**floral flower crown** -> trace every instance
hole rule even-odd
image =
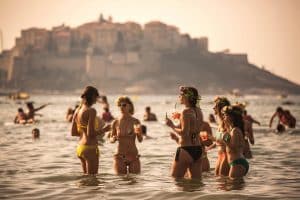
[[[230,104],[229,100],[225,97],[223,97],[217,96],[214,100],[215,104],[217,105],[221,105],[225,106],[230,105]]]
[[[193,93],[193,91],[191,91],[189,87],[182,86],[181,85],[179,90],[181,91],[181,94],[187,97],[192,99],[201,100],[201,96],[198,96]]]

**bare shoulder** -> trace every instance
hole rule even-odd
[[[191,109],[189,108],[184,108],[186,109],[182,110],[182,114],[184,115],[188,115],[192,114]]]
[[[96,112],[97,114],[96,109],[92,108],[90,108],[86,111],[88,111],[89,115],[94,116],[96,116]]]
[[[243,132],[240,130],[241,129],[236,127],[231,130],[231,135],[234,135],[232,136],[240,134]]]
[[[133,119],[134,124],[140,124],[140,120],[136,119],[138,118],[132,117],[132,121]]]

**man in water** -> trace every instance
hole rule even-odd
[[[271,118],[270,121],[269,127],[271,128],[272,127],[272,123],[274,118],[277,117],[279,118],[279,124],[286,126],[290,128],[295,128],[296,124],[296,120],[295,117],[291,114],[289,110],[283,110],[281,107],[277,107],[276,111]]]
[[[151,108],[148,106],[145,108],[144,121],[157,121],[156,115],[153,113],[151,113]]]
[[[32,135],[33,139],[38,139],[40,136],[40,130],[36,128],[35,127],[32,131]]]
[[[14,120],[14,123],[21,124],[25,124],[27,122],[26,117],[26,115],[23,109],[22,108],[18,108],[18,112]]]
[[[109,107],[104,107],[103,110],[104,108],[104,112],[102,114],[102,120],[106,121],[104,122],[110,123],[114,118],[109,110]]]

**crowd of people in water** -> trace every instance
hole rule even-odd
[[[211,169],[209,159],[207,154],[212,148],[217,148],[217,159],[215,169],[215,174],[219,176],[226,176],[233,179],[245,176],[249,170],[249,163],[247,160],[253,157],[250,145],[254,145],[255,141],[253,131],[253,124],[261,125],[260,123],[247,113],[246,105],[241,103],[236,103],[232,104],[226,97],[217,97],[214,99],[213,114],[209,115],[208,121],[204,120],[202,111],[199,105],[200,96],[196,88],[181,86],[179,90],[178,102],[185,107],[181,112],[174,112],[170,118],[166,112],[165,121],[165,125],[170,128],[170,138],[177,144],[177,148],[171,169],[171,176],[178,178],[186,177],[189,178],[201,178],[202,172],[206,172]],[[141,165],[139,152],[135,141],[143,142],[143,139],[152,138],[147,133],[147,127],[140,122],[140,120],[134,117],[134,105],[131,99],[127,96],[121,96],[117,99],[116,103],[119,109],[119,114],[117,118],[111,114],[108,101],[106,96],[101,96],[96,88],[91,86],[87,86],[81,95],[82,100],[74,109],[69,108],[66,114],[66,121],[71,122],[71,135],[80,138],[76,151],[77,156],[81,162],[83,173],[93,175],[98,173],[99,165],[99,151],[98,142],[107,133],[108,140],[112,143],[116,143],[117,147],[116,153],[114,156],[114,169],[117,174],[137,173],[141,173]],[[269,126],[271,127],[275,117],[279,117],[279,122],[277,126],[277,132],[285,131],[285,127],[295,128],[296,120],[289,111],[278,107],[276,111],[271,118]],[[35,122],[34,116],[39,114],[37,112],[50,104],[45,104],[37,108],[33,108],[33,102],[27,103],[28,112],[26,113],[20,107],[14,121],[21,124]],[[151,112],[151,107],[147,105],[143,118],[144,122],[152,121],[156,123],[157,119],[155,114]],[[98,102],[101,104],[102,114],[98,116],[96,109],[92,106]],[[35,128],[32,131],[33,138],[39,138],[40,134],[39,130]],[[213,134],[211,126],[213,123],[217,124],[217,131]]]

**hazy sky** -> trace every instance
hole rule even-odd
[[[72,27],[75,27],[83,23],[93,21],[98,19],[100,13],[103,13],[106,18],[110,14],[115,22],[133,21],[144,24],[152,20],[159,20],[171,25],[174,25],[180,28],[181,33],[188,33],[193,37],[207,36],[209,39],[209,47],[210,51],[221,51],[227,48],[233,53],[247,53],[250,62],[260,66],[264,65],[269,70],[277,74],[300,84],[300,0],[208,0],[204,1],[200,0],[151,0],[147,1],[143,0],[0,0],[0,30],[2,30],[4,39],[4,48],[7,49],[14,46],[15,37],[20,36],[21,29],[25,29],[31,27],[43,27],[49,29],[54,26],[64,23]]]

